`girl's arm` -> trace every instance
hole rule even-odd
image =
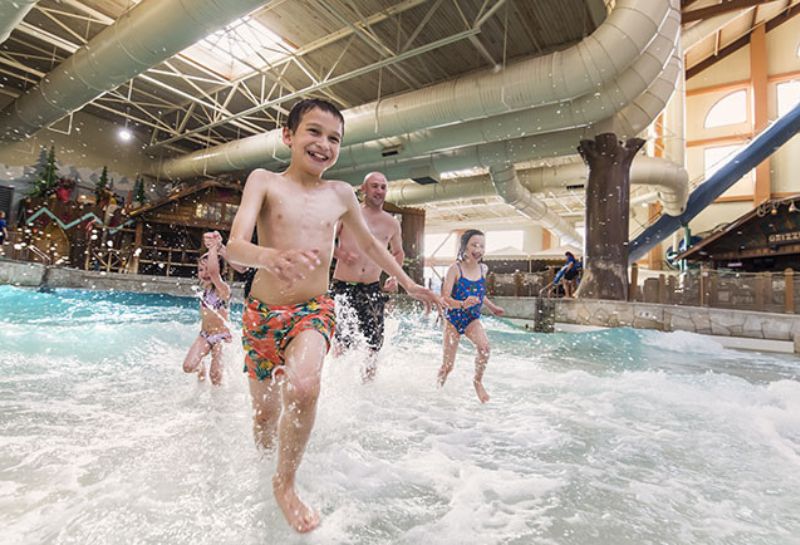
[[[495,315],[500,316],[504,315],[505,313],[504,309],[491,301],[488,297],[484,296],[484,300],[483,301],[485,305],[488,309],[491,312]]]
[[[217,247],[213,247],[209,249],[207,261],[207,269],[211,278],[212,283],[217,293],[220,298],[226,300],[230,298],[230,288],[226,282],[222,278],[220,272]]]
[[[441,295],[446,305],[450,308],[460,308],[463,301],[459,301],[452,298],[451,295],[457,276],[457,268],[455,264],[452,264],[448,269],[441,287]]]

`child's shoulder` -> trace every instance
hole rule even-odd
[[[265,182],[279,178],[280,178],[280,174],[267,170],[263,168],[256,168],[249,174],[246,183],[256,182],[254,183]]]

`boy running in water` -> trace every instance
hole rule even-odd
[[[344,119],[336,107],[325,100],[307,99],[294,105],[283,130],[283,141],[291,150],[291,161],[286,171],[278,174],[257,168],[247,179],[239,209],[233,223],[228,246],[228,260],[258,269],[244,310],[242,339],[254,413],[254,433],[259,444],[270,449],[276,440],[278,460],[272,486],[276,500],[289,524],[299,532],[311,532],[319,523],[319,515],[299,498],[296,491],[295,477],[314,423],[323,360],[328,350],[334,326],[333,300],[326,294],[336,226],[339,220],[366,255],[399,281],[411,296],[426,303],[440,305],[441,298],[409,279],[382,243],[370,234],[351,186],[344,182],[323,180],[322,174],[336,162],[344,129]],[[250,242],[256,228],[259,246]]]

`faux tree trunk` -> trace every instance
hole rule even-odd
[[[638,138],[629,139],[623,145],[612,132],[597,135],[595,140],[581,140],[578,150],[590,170],[586,191],[586,229],[583,278],[576,296],[582,298],[596,299],[627,300],[628,289],[629,187],[630,166],[635,155],[646,141]]]

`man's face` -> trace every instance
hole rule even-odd
[[[283,136],[284,143],[292,149],[292,165],[296,164],[304,171],[314,175],[321,175],[324,171],[333,166],[338,158],[343,130],[342,123],[335,115],[315,107],[304,114],[297,128],[293,133],[284,127]]]
[[[385,176],[378,174],[374,174],[369,176],[362,186],[366,202],[371,205],[377,207],[382,207],[386,198],[388,188],[388,184]]]

